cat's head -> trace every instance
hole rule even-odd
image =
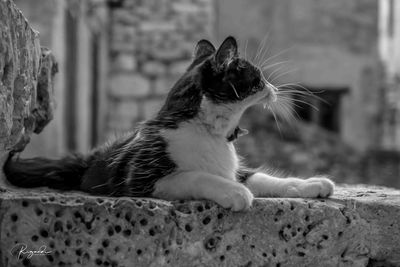
[[[237,126],[239,120],[245,109],[252,105],[260,103],[266,105],[271,101],[276,100],[276,88],[269,83],[264,77],[259,68],[243,58],[239,56],[237,44],[236,40],[232,37],[227,37],[217,50],[208,40],[203,40],[199,41],[195,48],[193,60],[186,72],[178,81],[171,90],[165,104],[161,110],[159,116],[174,114],[174,118],[183,121],[194,118],[199,117],[212,127],[219,128],[218,132],[231,131]],[[220,118],[218,121],[215,117]]]
[[[269,101],[274,101],[276,97],[275,87],[270,84],[265,78],[259,68],[243,58],[239,56],[236,39],[232,37],[227,37],[217,50],[214,47],[209,41],[204,40],[199,41],[195,49],[193,62],[188,71],[194,70],[197,71],[199,85],[205,98],[215,104],[236,104],[245,108],[251,105],[259,103],[268,104]]]

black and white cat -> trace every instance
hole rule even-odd
[[[259,68],[239,57],[236,40],[232,37],[227,37],[217,51],[209,41],[203,40],[199,41],[195,49],[193,61],[187,70],[172,88],[162,108],[155,117],[140,124],[133,132],[95,149],[87,155],[76,155],[57,160],[40,158],[26,159],[14,159],[10,156],[3,169],[10,183],[22,187],[35,187],[44,186],[64,190],[81,190],[92,194],[112,196],[153,197],[169,200],[192,199],[206,199],[214,201],[223,207],[238,211],[250,208],[254,197],[328,197],[334,192],[334,182],[321,176],[307,179],[291,178],[276,178],[265,173],[253,171],[242,166],[232,141],[241,131],[238,124],[243,112],[252,105],[269,103],[277,100],[277,89],[265,79]]]

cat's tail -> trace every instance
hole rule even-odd
[[[5,174],[8,181],[13,185],[26,188],[40,187],[44,186],[55,189],[66,190],[79,190],[83,176],[88,167],[88,163],[87,159],[80,155],[74,155],[65,157],[61,159],[55,160],[38,157],[29,159],[14,158],[14,153],[11,152],[3,168]]]

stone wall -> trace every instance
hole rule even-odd
[[[400,192],[387,188],[354,186],[338,188],[334,196],[328,199],[286,199],[278,198],[256,199],[250,211],[235,213],[224,209],[213,203],[204,201],[170,202],[152,199],[95,197],[77,193],[63,194],[38,190],[16,191],[4,191],[0,196],[0,266],[111,266],[115,267],[144,266],[305,266],[313,267],[332,266],[400,266],[400,233],[399,229],[400,207]],[[18,257],[18,253],[24,244],[28,250],[48,251],[47,255],[34,255],[29,259],[23,254]]]
[[[108,132],[122,131],[131,129],[137,122],[155,115],[170,88],[189,65],[193,50],[197,41],[203,38],[212,38],[214,34],[214,5],[213,0],[198,0],[148,1],[126,0],[124,1],[111,1],[110,58],[109,110],[108,125]]]
[[[39,133],[53,117],[53,79],[54,75],[57,71],[57,65],[50,51],[40,47],[38,33],[31,28],[22,14],[16,7],[12,1],[6,0],[1,0],[0,5],[0,109],[0,159],[4,157],[8,151],[12,150],[17,151],[22,151],[28,142],[32,133]]]

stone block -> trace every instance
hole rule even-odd
[[[118,53],[114,58],[113,56],[111,63],[111,67],[112,71],[122,71],[131,72],[136,70],[137,68],[137,62],[132,53]]]
[[[124,73],[116,73],[111,75],[110,89],[113,96],[122,98],[127,97],[140,97],[148,95],[150,91],[150,81],[143,76],[138,74]]]
[[[255,199],[252,209],[246,212],[234,213],[208,201],[177,201],[171,202],[153,199],[96,197],[78,193],[68,193],[62,194],[45,190],[4,190],[0,196],[1,266],[8,266],[115,266],[311,266],[398,266],[400,259],[400,230],[398,226],[400,215],[400,191],[388,188],[367,186],[341,186],[331,199],[293,199],[277,198]],[[28,260],[26,254],[21,254],[18,260],[18,253],[24,244],[27,250],[39,250],[40,246],[47,255],[34,255]]]
[[[166,73],[167,69],[166,65],[161,62],[153,61],[147,61],[149,62],[145,62],[142,67],[142,72],[147,75],[150,76],[155,77],[164,75]]]
[[[135,50],[135,46],[136,28],[131,25],[118,24],[114,24],[113,26],[112,24],[111,39],[111,49],[115,51],[120,51],[131,52]]]
[[[172,3],[172,7],[174,11],[180,14],[187,14],[196,13],[199,11],[199,7],[195,3],[191,3],[188,1],[186,2],[178,2]]]
[[[140,24],[138,29],[142,32],[145,33],[150,34],[148,33],[154,34],[154,32],[172,32],[176,30],[176,26],[175,23],[168,21],[151,21],[153,20],[145,22],[144,22]]]
[[[52,119],[53,99],[53,77],[57,70],[57,66],[54,59],[49,50],[41,49],[37,32],[32,29],[22,14],[17,8],[11,0],[1,0],[0,5],[0,106],[1,111],[0,116],[0,156],[10,150],[21,151],[29,141],[29,135],[33,132],[39,133],[47,123]]]

